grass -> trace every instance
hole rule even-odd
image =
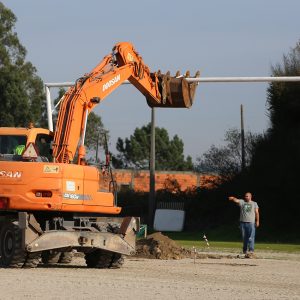
[[[209,242],[209,251],[229,251],[234,250],[236,251],[242,248],[242,243],[238,233],[238,231],[236,236],[234,231],[228,231],[227,228],[223,228],[223,230],[210,231],[204,232]],[[186,248],[196,247],[198,249],[203,251],[208,250],[206,243],[203,237],[204,233],[202,232],[164,232],[164,234],[168,236],[182,246]],[[300,253],[300,243],[287,243],[273,242],[257,241],[255,245],[256,250],[263,251],[271,251],[293,253]],[[226,232],[221,232],[224,230]]]

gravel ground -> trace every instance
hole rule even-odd
[[[41,266],[35,269],[0,269],[0,299],[132,299],[191,299],[294,299],[300,299],[300,254],[266,254],[260,253],[258,259],[239,259],[235,258],[207,259],[160,260],[154,259],[128,258],[123,268],[103,270],[99,269],[89,269],[85,267],[83,258],[77,256],[70,266],[45,267]]]

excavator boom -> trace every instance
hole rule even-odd
[[[79,142],[80,146],[78,152],[78,162],[80,165],[85,155],[84,141],[87,117],[91,110],[117,88],[127,79],[145,96],[150,107],[190,107],[193,101],[196,85],[195,83],[188,83],[183,76],[176,78],[169,76],[171,74],[151,73],[149,68],[143,61],[142,57],[137,53],[132,44],[125,42],[116,44],[113,48],[112,53],[108,55],[89,73],[78,79],[73,87],[66,92],[60,107],[55,133],[53,147],[53,155],[56,162],[63,163],[73,162]]]

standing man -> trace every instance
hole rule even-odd
[[[245,258],[250,258],[254,257],[255,232],[256,227],[259,227],[259,208],[256,202],[252,201],[252,195],[249,191],[245,195],[245,200],[241,199],[237,199],[236,197],[231,196],[227,199],[236,203],[240,206],[240,226],[242,234],[243,242],[243,253],[245,254]]]

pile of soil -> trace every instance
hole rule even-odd
[[[200,253],[197,251],[195,252],[189,249],[186,249],[178,245],[175,241],[164,235],[160,232],[157,232],[150,235],[143,239],[137,240],[136,251],[136,257],[154,259],[163,259],[167,260],[172,259],[195,258],[200,259],[212,258],[213,259],[230,258],[234,258],[234,256],[230,255],[206,253]]]
[[[191,251],[177,245],[175,241],[164,235],[160,232],[157,232],[150,235],[143,239],[137,240],[137,251],[136,256],[138,257],[158,259],[180,259],[184,258],[191,257]]]

